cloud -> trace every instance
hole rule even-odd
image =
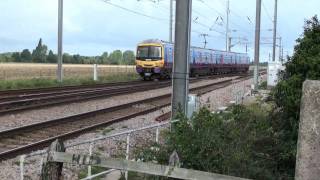
[[[147,0],[135,1],[137,0],[109,0],[114,4],[149,16],[161,18],[165,20],[158,20],[142,16],[114,6],[106,3],[101,0],[64,0],[64,48],[65,52],[76,53],[87,55],[98,55],[105,51],[111,51],[117,49],[130,49],[134,50],[137,43],[145,39],[154,38],[168,40],[169,28],[169,1],[161,1],[158,3],[153,3]],[[50,49],[56,51],[57,43],[57,0],[0,0],[1,17],[0,22],[3,25],[0,30],[0,52],[21,50],[25,48],[33,49],[37,43],[38,40],[41,36]],[[279,33],[284,39],[285,48],[289,50],[293,48],[295,41],[302,32],[303,22],[305,18],[310,18],[313,14],[318,13],[318,8],[320,3],[316,0],[308,0],[308,2],[301,0],[283,0],[279,2]],[[193,18],[198,17],[199,22],[205,26],[193,23],[192,28],[195,32],[192,33],[192,45],[199,46],[203,46],[203,40],[197,32],[208,33],[211,37],[208,38],[208,47],[216,49],[224,49],[225,45],[224,35],[210,31],[208,27],[212,26],[219,15],[225,20],[225,3],[220,0],[204,0],[205,4],[200,1],[193,1]],[[234,37],[247,37],[250,42],[249,46],[250,54],[253,54],[254,25],[249,23],[248,16],[254,24],[255,20],[255,1],[251,0],[240,0],[242,1],[231,0],[230,29],[235,30],[230,35]],[[262,14],[262,36],[271,37],[273,33],[265,30],[272,28],[272,23],[268,17],[264,8]],[[267,59],[272,47],[266,46],[261,46],[261,52],[263,59]],[[273,1],[264,1],[266,8],[271,17],[273,13]],[[234,46],[235,51],[245,51],[245,46]],[[215,25],[215,28],[219,31],[225,32],[224,26]]]

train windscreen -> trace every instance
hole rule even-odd
[[[137,56],[136,58],[140,60],[148,60],[146,59],[157,60],[162,59],[162,55],[161,50],[163,49],[159,46],[139,46],[137,50]]]

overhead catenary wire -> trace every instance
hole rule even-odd
[[[213,7],[204,0],[197,0],[200,2],[208,8],[212,10],[218,14],[219,16],[224,17],[226,16],[215,8]],[[239,29],[238,32],[241,32],[242,32],[248,35],[251,35],[253,31],[253,29],[249,31],[252,31],[250,32],[241,26],[237,24],[232,21],[230,21],[230,25],[231,24],[238,27],[238,28],[242,30],[240,31]],[[225,21],[225,19],[222,20]]]
[[[262,6],[265,11],[268,18],[271,22],[272,24],[274,20],[273,19],[270,14],[263,1],[262,2]]]
[[[106,3],[114,7],[116,7],[125,11],[130,12],[134,14],[142,16],[155,20],[162,21],[166,21],[167,23],[168,19],[164,18],[161,18],[153,16],[152,16],[136,11],[132,10],[122,6],[112,3],[107,0],[101,0],[101,1]]]
[[[165,23],[170,19],[162,18],[161,18],[145,14],[128,8],[122,6],[117,4],[111,3],[110,1],[106,0],[100,0],[103,2],[108,4],[112,6],[123,10],[134,14],[148,18],[153,20],[160,21],[163,23]],[[209,30],[210,28],[210,27],[202,23],[198,22],[194,22],[192,23],[197,24],[203,27],[204,27]],[[192,30],[191,32],[199,34],[200,34],[204,33],[196,30]],[[218,32],[216,33],[224,34],[224,33],[219,31],[213,30],[212,31]],[[208,35],[210,36],[208,37],[216,37],[214,36]],[[208,34],[210,34],[209,32]]]

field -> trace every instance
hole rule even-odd
[[[42,79],[56,79],[57,64],[44,64],[22,63],[0,63],[0,80],[18,80],[33,79],[37,78]],[[70,79],[79,78],[93,78],[93,65],[87,65],[63,64],[63,70],[64,78]],[[102,77],[113,76],[120,74],[130,74],[135,73],[135,66],[128,66],[124,65],[122,66],[102,65],[98,65],[98,76]]]

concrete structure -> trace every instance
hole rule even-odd
[[[261,24],[261,4],[262,0],[256,0],[256,18],[255,35],[255,41],[254,58],[254,89],[257,90],[258,86],[258,82],[259,70],[258,72],[259,67],[260,49],[260,36],[261,28],[260,30]]]
[[[295,180],[320,180],[320,81],[312,81],[308,80],[304,82],[303,89],[302,101],[301,106],[299,131],[298,144],[296,165],[296,169]]]
[[[190,118],[192,117],[193,113],[198,111],[200,107],[199,102],[200,101],[198,96],[195,94],[189,94],[188,97],[188,102],[187,117]]]
[[[269,62],[268,65],[267,74],[268,76],[267,81],[267,85],[271,87],[273,87],[277,85],[279,79],[278,74],[279,72],[284,70],[285,68],[282,64],[281,62]]]
[[[188,88],[189,78],[189,70],[190,48],[190,38],[191,26],[192,0],[176,0],[176,10],[175,33],[174,56],[173,68],[172,79],[172,85],[173,89],[172,96],[172,116],[175,117],[180,109],[186,114],[187,108],[187,96],[189,92],[189,86]]]

